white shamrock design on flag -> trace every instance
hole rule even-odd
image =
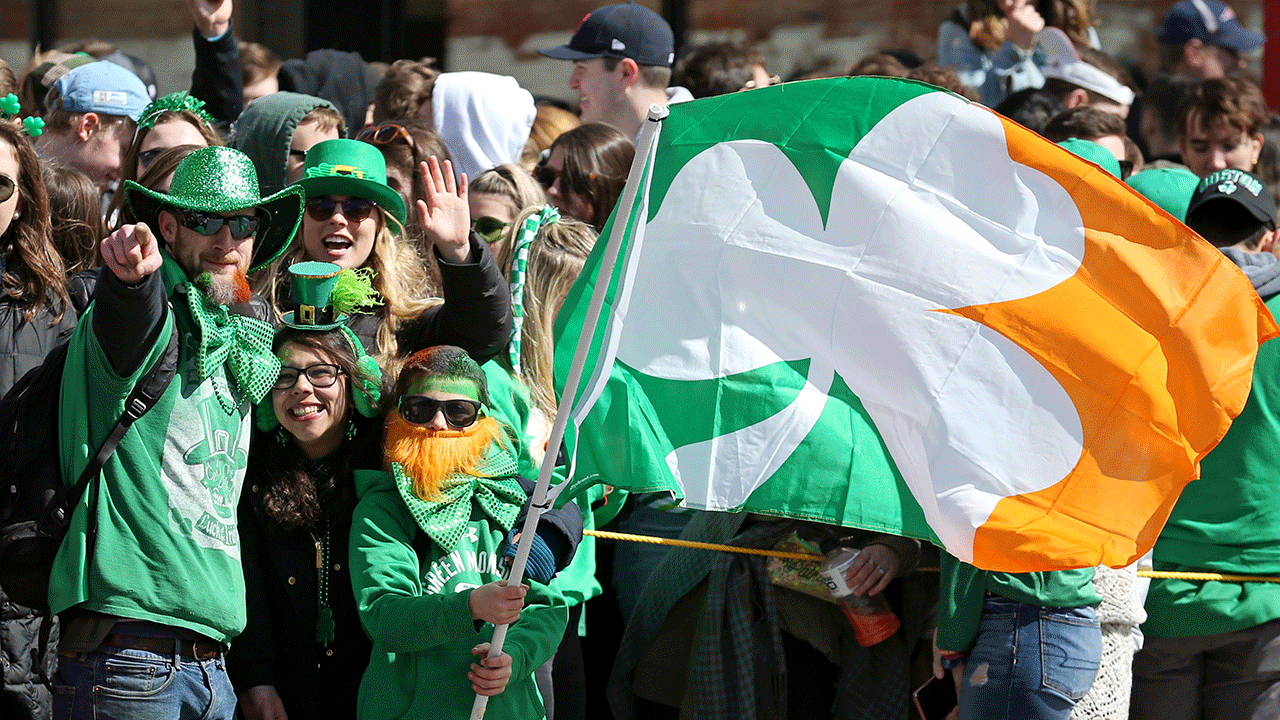
[[[635,287],[617,358],[643,374],[675,380],[707,380],[756,369],[783,360],[811,359],[807,386],[787,409],[736,432],[675,450],[667,459],[692,506],[736,508],[783,463],[816,424],[836,372],[861,399],[933,528],[950,547],[965,548],[1001,497],[1047,488],[1067,475],[1082,455],[1080,418],[1067,393],[1041,365],[997,331],[941,310],[1024,298],[1060,283],[1076,273],[1085,247],[1080,215],[1068,192],[1043,173],[1010,160],[1001,124],[995,114],[940,91],[905,102],[869,131],[842,165],[835,181],[826,228],[810,190],[792,162],[773,144],[750,140],[719,143],[693,158],[674,179],[656,216],[647,226],[636,278],[660,278]]]

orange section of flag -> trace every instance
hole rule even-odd
[[[1085,446],[1079,463],[1066,478],[1041,491],[1004,498],[975,534],[973,565],[1007,571],[1046,570],[1102,564],[1118,567],[1132,563],[1153,545],[1183,487],[1198,476],[1198,461],[1221,439],[1247,399],[1257,347],[1280,331],[1248,280],[1222,253],[1163,211],[1128,190],[1101,169],[1066,152],[1050,152],[1028,131],[1003,118],[1011,159],[1040,169],[1072,193],[1082,217],[1085,237],[1084,262],[1072,278],[1044,293],[1010,302],[962,308],[951,311],[998,330],[1036,358],[1061,383],[1079,411]]]

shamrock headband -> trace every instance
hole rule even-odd
[[[21,109],[21,104],[16,94],[10,93],[0,99],[0,119],[8,120],[17,117]],[[33,138],[42,135],[46,123],[41,117],[31,116],[21,119],[21,124],[26,134]]]
[[[520,373],[520,352],[524,317],[523,296],[526,278],[529,249],[541,229],[559,221],[561,215],[553,206],[547,205],[539,213],[528,215],[521,227],[514,244],[510,277],[510,281],[513,322],[512,336],[509,345],[509,356],[514,374]]]
[[[167,112],[176,112],[187,110],[198,116],[205,124],[211,128],[215,126],[215,120],[204,108],[204,102],[190,95],[185,91],[179,91],[163,96],[151,102],[143,111],[138,122],[138,129],[152,128],[161,115]]]

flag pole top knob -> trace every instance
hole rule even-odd
[[[651,104],[649,107],[647,119],[653,122],[657,122],[662,120],[669,114],[669,110],[665,105]]]

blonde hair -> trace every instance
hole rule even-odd
[[[537,107],[535,119],[530,131],[529,138],[521,155],[520,164],[526,172],[531,172],[541,158],[541,153],[549,149],[552,144],[561,134],[582,124],[580,118],[572,112],[553,105],[543,104]]]
[[[554,328],[556,317],[565,298],[581,271],[596,241],[597,233],[590,225],[563,217],[559,221],[541,227],[536,238],[529,247],[523,304],[524,316],[520,349],[520,378],[529,387],[535,404],[549,418],[555,417],[557,402],[553,382],[554,358]],[[526,219],[542,211],[544,207],[538,206],[525,209],[513,223],[513,228],[520,228]],[[509,273],[509,253],[503,267],[504,273]]]
[[[380,208],[377,214],[378,225],[372,250],[362,266],[374,270],[373,287],[380,295],[384,304],[373,309],[380,321],[376,337],[377,348],[366,348],[385,368],[397,364],[399,351],[396,333],[403,324],[418,317],[425,310],[440,303],[442,299],[426,296],[423,292],[427,279],[423,261],[410,244],[403,239],[403,229],[396,220]],[[298,235],[284,254],[254,278],[253,291],[269,299],[278,318],[282,318],[284,311],[281,300],[289,297],[289,279],[286,270],[293,263],[307,260],[305,244],[301,238],[303,230],[300,224]]]

